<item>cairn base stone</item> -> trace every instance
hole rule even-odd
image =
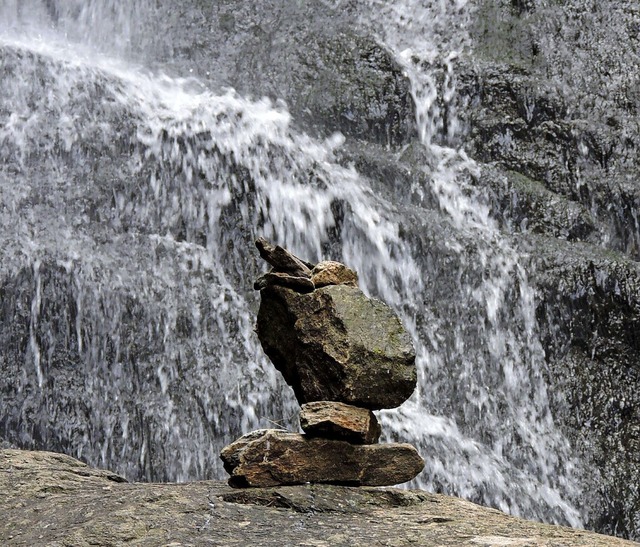
[[[345,285],[330,285],[306,294],[300,294],[290,289],[273,285],[262,290],[257,322],[257,333],[265,352],[293,390],[300,404],[315,401],[337,401],[373,410],[400,406],[413,392],[417,381],[414,346],[410,337],[393,311],[379,300],[367,298],[358,288]]]
[[[328,439],[342,440],[356,444],[373,444],[377,442],[381,433],[381,427],[372,411],[338,402],[324,401],[318,401],[302,405],[300,415],[300,426],[311,437],[320,437]]]
[[[234,487],[263,487],[312,483],[323,483],[356,486],[388,486],[409,481],[423,470],[424,462],[414,447],[407,444],[354,445],[344,441],[313,438],[280,430],[258,430],[244,436],[223,449],[221,455],[226,470],[231,476],[228,483]]]

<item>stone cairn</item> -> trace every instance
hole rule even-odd
[[[398,443],[378,444],[381,428],[372,410],[397,407],[411,395],[416,385],[415,351],[411,339],[392,310],[380,301],[367,298],[357,286],[357,273],[340,263],[329,261],[311,264],[261,238],[255,242],[260,254],[273,268],[255,281],[254,288],[260,290],[261,300],[257,321],[257,332],[264,351],[292,388],[301,406],[300,423],[304,435],[276,429],[260,430],[249,433],[224,448],[220,455],[230,476],[229,485],[236,487],[262,487],[309,483],[378,486],[394,485],[411,480],[423,469],[425,463],[412,445]]]

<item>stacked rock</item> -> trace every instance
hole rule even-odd
[[[273,268],[259,277],[253,286],[262,293],[257,322],[257,333],[265,352],[293,390],[301,406],[300,423],[305,435],[281,430],[260,430],[247,434],[223,449],[221,457],[230,476],[229,484],[237,487],[254,486],[258,487],[305,483],[309,482],[377,486],[393,485],[411,480],[424,468],[424,462],[412,445],[397,443],[378,444],[381,428],[372,410],[397,407],[411,395],[416,385],[415,353],[411,339],[392,310],[382,302],[366,297],[357,286],[357,273],[340,263],[331,261],[310,264],[261,238],[255,242],[260,254]]]

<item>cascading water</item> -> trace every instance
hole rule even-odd
[[[532,290],[517,255],[499,231],[469,180],[478,169],[463,153],[455,108],[455,57],[466,47],[467,2],[371,2],[363,7],[362,26],[372,26],[405,67],[413,88],[428,185],[411,189],[418,196],[432,195],[440,207],[404,209],[374,194],[367,179],[335,159],[342,136],[320,141],[292,128],[290,115],[282,104],[244,99],[233,92],[215,93],[196,80],[155,75],[100,55],[92,38],[107,28],[111,53],[130,58],[152,42],[142,33],[132,33],[132,21],[156,20],[154,2],[38,2],[2,3],[0,110],[1,271],[4,295],[1,311],[2,369],[19,384],[4,386],[0,433],[18,445],[62,450],[136,479],[181,480],[222,477],[219,449],[241,433],[276,423],[296,428],[294,397],[266,360],[252,330],[257,301],[250,286],[259,269],[249,249],[260,234],[311,260],[339,258],[360,273],[363,290],[392,304],[415,339],[420,387],[400,409],[381,413],[386,435],[416,444],[427,464],[415,485],[466,497],[521,515],[580,526],[582,517],[573,504],[580,493],[568,444],[555,427],[548,408],[541,346],[537,339]]]
[[[446,321],[450,314],[440,313],[414,331],[414,336],[425,344],[421,347],[422,393],[398,411],[383,413],[393,429],[418,440],[423,454],[436,454],[437,463],[418,484],[424,487],[454,491],[466,497],[480,499],[517,514],[536,515],[542,519],[546,510],[578,527],[582,519],[572,502],[579,494],[570,445],[552,422],[543,375],[544,353],[537,338],[533,289],[514,249],[500,232],[479,192],[469,181],[480,170],[461,149],[451,147],[461,140],[460,124],[456,115],[455,62],[469,47],[467,30],[474,8],[466,1],[429,3],[429,9],[423,9],[421,1],[409,0],[387,4],[372,0],[373,11],[380,16],[379,34],[386,45],[398,53],[412,84],[420,139],[432,160],[424,171],[431,191],[457,231],[448,246],[458,257],[464,272],[453,284],[454,301],[448,302],[456,322]],[[432,292],[423,286],[399,298],[384,293],[384,297],[398,305],[412,295]],[[443,302],[435,291],[424,300]]]
[[[31,42],[43,40],[58,40],[62,38],[102,52],[132,58],[138,53],[145,52],[153,44],[154,29],[152,25],[155,2],[151,0],[133,0],[129,2],[122,2],[118,0],[39,0],[4,0],[0,6],[0,16],[5,32],[17,31],[21,33],[27,32]],[[144,19],[146,27],[143,32],[138,23]]]

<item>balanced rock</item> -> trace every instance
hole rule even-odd
[[[298,277],[311,277],[311,270],[314,265],[302,260],[285,249],[277,245],[273,245],[263,238],[258,238],[255,243],[261,257],[271,265],[275,271],[285,273]]]
[[[265,352],[293,389],[300,404],[315,401],[337,401],[369,409],[394,408],[403,403],[414,391],[417,380],[414,348],[411,339],[395,314],[387,305],[375,299],[369,299],[356,287],[345,285],[329,285],[304,295],[281,286],[271,286],[261,290],[261,301],[257,321],[257,333]]]
[[[313,291],[315,288],[313,281],[308,277],[300,276],[296,276],[281,272],[272,272],[274,271],[261,274],[254,283],[254,290],[261,290],[270,286],[281,286],[290,288],[300,293],[305,293]]]
[[[381,433],[381,427],[372,411],[338,402],[324,401],[318,401],[301,405],[300,422],[301,427],[309,437],[316,436],[328,439],[344,440],[355,444],[372,444],[377,442]]]
[[[358,278],[357,273],[340,262],[332,261],[322,261],[315,265],[311,272],[311,280],[316,288],[331,285],[337,285],[344,284],[357,287]]]
[[[424,463],[414,447],[408,444],[388,444],[354,445],[344,441],[308,437],[304,435],[278,430],[257,430],[242,437],[222,450],[221,455],[226,471],[230,474],[229,485],[236,487],[262,487],[311,483],[322,483],[358,486],[387,486],[409,481],[422,471]]]

